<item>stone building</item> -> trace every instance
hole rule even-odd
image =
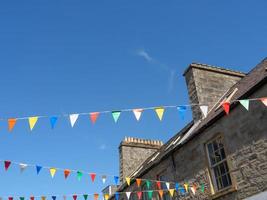
[[[241,99],[250,99],[267,97],[267,58],[246,74],[218,67],[195,63],[189,65],[184,74],[186,81],[191,104],[208,104],[209,108],[207,116],[203,117],[198,105],[192,107],[193,120],[163,145],[160,141],[150,141],[132,138],[126,138],[120,145],[120,175],[121,183],[116,191],[121,192],[131,191],[130,200],[138,199],[135,191],[148,190],[143,180],[141,187],[137,186],[135,178],[163,181],[160,186],[166,189],[164,181],[170,183],[170,188],[175,188],[175,183],[179,183],[179,189],[175,191],[174,196],[170,197],[168,190],[164,190],[163,200],[178,199],[215,199],[222,200],[245,199],[267,199],[267,107],[260,101],[250,101],[249,112],[237,101]],[[220,104],[224,101],[230,101],[230,114],[226,115]],[[197,192],[181,190],[185,183],[195,188]],[[153,192],[152,200],[160,199],[158,192]],[[156,183],[152,180],[150,190],[158,189]],[[130,187],[125,181],[125,177],[131,177]],[[119,200],[128,200],[122,192]],[[148,195],[143,193],[142,199],[149,200]],[[115,199],[114,195],[109,199]]]

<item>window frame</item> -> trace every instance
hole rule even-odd
[[[227,153],[226,146],[224,140],[224,138],[222,134],[217,134],[217,135],[213,137],[204,144],[205,151],[206,155],[206,159],[208,164],[208,170],[210,175],[212,187],[212,193],[215,193],[224,191],[234,187],[234,180],[232,177],[229,162],[227,156],[228,155]],[[218,186],[216,179],[214,167],[219,167],[222,163],[226,163],[228,170],[227,172],[222,175],[220,171],[220,177],[223,177],[221,176],[228,174],[229,176],[229,180],[227,181],[231,183],[227,186],[219,189]],[[225,158],[217,162],[215,158],[215,164],[212,164],[211,162],[210,155],[208,147],[209,144],[212,144],[212,148],[214,154],[215,151],[220,151],[221,148],[218,148],[218,149],[214,151],[213,145],[212,143],[215,141],[218,141],[219,138],[221,142],[222,143],[225,156]],[[220,168],[219,170],[221,171]],[[224,167],[225,169],[225,166]]]

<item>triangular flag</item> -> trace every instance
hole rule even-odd
[[[52,199],[55,200],[56,200],[56,196],[52,196]]]
[[[92,112],[94,113],[90,113],[90,118],[92,123],[94,124],[96,121],[100,113],[98,112]]]
[[[230,111],[230,103],[228,102],[224,102],[223,101],[222,106],[226,114],[228,115]]]
[[[132,180],[128,177],[125,178],[128,185],[129,187],[130,185],[130,181]]]
[[[118,185],[119,177],[118,176],[114,176],[114,179],[115,185]]]
[[[167,182],[165,183],[168,190],[169,190],[170,186],[170,184],[171,183]]]
[[[127,199],[129,200],[130,198],[131,192],[126,192]]]
[[[181,119],[184,120],[186,109],[187,111],[187,107],[185,106],[177,106],[178,113]]]
[[[21,163],[19,164],[20,168],[20,172],[23,173],[25,169],[26,169],[28,165],[26,164]]]
[[[155,108],[155,111],[160,121],[162,120],[165,109],[162,107],[158,107],[160,108]]]
[[[72,127],[74,127],[75,124],[79,116],[79,114],[70,114],[69,116],[70,122]]]
[[[94,182],[96,175],[95,173],[90,173],[90,175],[92,182]]]
[[[4,161],[4,165],[6,172],[8,170],[11,164],[11,161]]]
[[[95,193],[94,196],[94,200],[98,200],[99,194]]]
[[[34,127],[38,120],[38,117],[36,116],[34,117],[29,117],[28,120],[30,128],[31,132],[32,131]]]
[[[32,196],[31,195],[30,200],[35,200],[34,196]]]
[[[172,198],[174,194],[174,189],[169,189],[169,192],[171,196]]]
[[[66,200],[67,198],[67,196],[65,195],[63,195],[63,200]]]
[[[25,200],[25,197],[19,197],[20,200]]]
[[[42,166],[36,166],[37,176],[39,174],[42,168]]]
[[[195,195],[196,191],[196,186],[192,185],[194,186],[190,187],[191,190],[194,195]]]
[[[139,200],[141,200],[142,196],[142,191],[138,191],[137,194]]]
[[[203,194],[205,190],[205,186],[203,182],[201,185],[201,191]]]
[[[16,123],[17,119],[13,118],[9,118],[11,119],[8,119],[8,130],[11,131],[12,131]]]
[[[102,175],[102,180],[103,184],[105,184],[107,177],[106,175]]]
[[[267,98],[261,98],[262,103],[266,106],[267,106]]]
[[[77,195],[73,195],[73,200],[77,200]]]
[[[66,169],[64,171],[64,175],[65,179],[67,179],[71,172],[70,170]]]
[[[188,191],[188,184],[186,183],[185,182],[184,187],[186,191],[187,193]]]
[[[161,188],[161,183],[162,182],[158,181],[156,183],[158,189],[160,190]]]
[[[112,111],[112,115],[115,122],[116,124],[120,116],[121,112],[122,111]]]
[[[119,193],[117,192],[115,192],[115,200],[119,200]]]
[[[180,187],[180,192],[182,195],[185,194],[185,189],[182,187]]]
[[[57,170],[56,168],[50,168],[50,174],[53,179]]]
[[[139,121],[141,117],[143,110],[144,109],[133,109],[133,112],[137,121]]]
[[[178,193],[179,190],[179,183],[175,183],[175,188]]]
[[[146,180],[146,185],[148,190],[149,189],[151,184],[149,180]]]
[[[46,200],[46,196],[42,196],[41,199],[42,200]]]
[[[53,117],[55,116],[51,117],[50,116],[50,121],[51,127],[53,130],[57,121],[58,117]]]
[[[82,172],[78,171],[77,172],[77,179],[80,181],[83,175]]]
[[[148,198],[151,199],[152,199],[153,193],[153,191],[151,190],[149,191],[148,192]]]
[[[200,111],[201,110],[204,117],[205,119],[207,117],[208,111],[208,106],[206,105],[201,105],[200,107]]]
[[[247,110],[249,110],[249,100],[239,100],[240,104]]]
[[[8,197],[8,200],[13,200],[13,197]]]
[[[109,194],[104,194],[104,199],[107,200],[109,199]]]
[[[85,200],[87,200],[88,196],[89,195],[85,194],[83,195],[84,199]]]
[[[163,196],[163,190],[160,190],[158,191],[161,198],[162,200]]]
[[[140,187],[141,183],[141,179],[139,178],[137,178],[136,181],[138,187]]]

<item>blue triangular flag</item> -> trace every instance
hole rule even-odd
[[[116,185],[118,185],[119,177],[118,176],[114,176],[114,181]]]
[[[185,111],[187,110],[186,106],[177,106],[177,109],[180,116],[183,121],[184,119]]]
[[[181,194],[184,195],[186,192],[184,188],[182,186],[180,189]]]
[[[115,200],[119,200],[119,193],[117,191],[115,194]]]
[[[56,196],[52,196],[52,199],[55,200],[56,200]]]
[[[50,122],[52,130],[53,129],[56,123],[58,118],[56,117],[50,117]]]
[[[36,166],[37,174],[37,176],[40,172],[42,168],[42,166]]]
[[[177,192],[179,189],[179,183],[175,183],[175,188]]]

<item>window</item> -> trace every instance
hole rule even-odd
[[[231,180],[228,166],[225,153],[224,146],[222,140],[222,136],[220,136],[210,142],[206,144],[208,156],[210,168],[212,176],[213,184],[215,185],[215,189],[218,191],[228,187],[232,185],[232,181]]]

